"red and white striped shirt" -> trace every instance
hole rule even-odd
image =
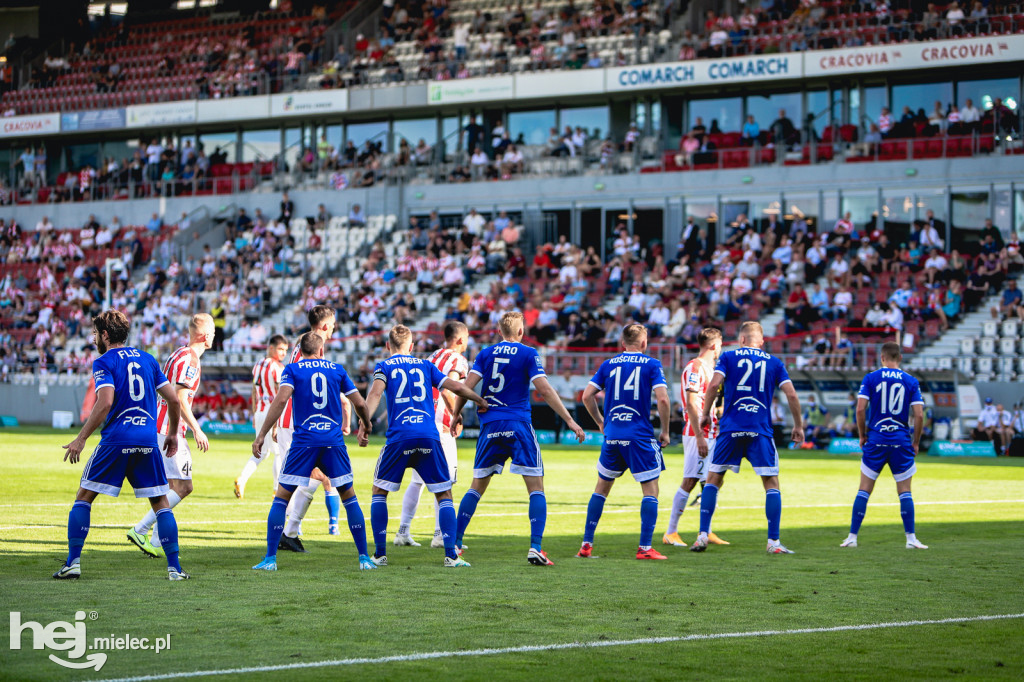
[[[688,393],[696,393],[698,397],[697,409],[699,414],[702,410],[705,393],[711,377],[711,372],[699,358],[695,358],[686,365],[682,374],[681,395],[684,408],[684,436],[696,436],[696,432],[691,424],[688,413],[685,408],[688,403]],[[712,409],[711,417],[712,421],[710,427],[705,427],[703,431],[704,438],[715,438],[718,433],[718,418]]]
[[[429,359],[442,373],[447,378],[451,372],[457,373],[459,381],[465,381],[468,375],[469,368],[467,359],[461,354],[449,349],[441,348],[434,352]],[[435,422],[441,435],[448,433],[451,425],[453,416],[437,388],[434,387],[433,392],[435,403]]]
[[[292,417],[292,400],[288,399],[278,423],[279,428],[294,429]],[[296,340],[288,364],[296,363],[300,358],[300,344]]]
[[[254,401],[257,412],[266,411],[276,395],[284,366],[277,360],[266,356],[255,365],[252,372]]]
[[[188,345],[179,348],[170,355],[163,368],[164,373],[176,391],[181,387],[187,388],[187,404],[190,410],[195,396],[198,392],[201,374],[200,359]],[[159,434],[168,435],[169,423],[167,416],[168,407],[166,401],[160,398],[158,406],[157,426]],[[179,426],[179,435],[184,436],[188,428],[183,418]]]

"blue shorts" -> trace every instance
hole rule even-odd
[[[314,468],[319,468],[334,487],[342,487],[353,482],[352,469],[348,453],[344,445],[332,446],[297,446],[292,444],[278,479],[279,484],[295,486],[307,486],[311,484],[311,475]]]
[[[168,494],[169,488],[164,468],[163,457],[155,442],[149,446],[140,446],[121,444],[106,445],[101,441],[85,465],[80,486],[86,490],[117,497],[126,478],[133,487],[137,498],[150,498]]]
[[[640,483],[656,479],[665,468],[660,443],[654,439],[624,440],[604,440],[597,465],[598,475],[607,480],[619,478],[627,468],[632,472],[634,479]]]
[[[373,485],[384,490],[394,492],[399,490],[405,471],[409,468],[414,469],[419,475],[428,490],[433,493],[440,493],[451,489],[453,485],[449,472],[448,462],[439,439],[435,438],[422,437],[389,442],[382,448],[376,466]]]
[[[868,442],[864,445],[861,466],[861,470],[863,474],[874,480],[879,476],[883,468],[888,465],[895,481],[899,482],[908,479],[916,473],[915,453],[912,446],[908,444],[902,444],[888,445]]]
[[[478,439],[473,474],[475,478],[484,478],[503,471],[504,464],[510,457],[512,461],[510,468],[511,473],[526,476],[543,476],[544,473],[539,444],[531,422],[511,420],[496,420],[481,426]]]
[[[751,432],[728,432],[719,434],[715,443],[715,449],[708,470],[712,472],[721,473],[729,469],[738,474],[742,460],[746,458],[750,463],[755,473],[761,476],[775,476],[779,474],[779,462],[777,450],[772,437]]]

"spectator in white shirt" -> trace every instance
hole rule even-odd
[[[924,273],[929,284],[933,283],[936,277],[946,270],[948,262],[938,249],[933,249],[924,264]]]
[[[960,111],[960,120],[964,126],[965,132],[973,132],[978,126],[980,121],[981,115],[979,111],[973,104],[972,99],[966,99],[964,107]]]
[[[849,286],[849,266],[841,253],[836,253],[834,258],[828,267],[828,281],[838,286]]]
[[[472,235],[477,236],[481,236],[482,234],[483,227],[486,222],[485,218],[477,212],[475,208],[471,208],[468,214],[464,217],[462,222],[463,226],[467,228]]]
[[[95,243],[97,248],[108,248],[113,239],[113,234],[109,227],[110,226],[101,226],[96,234]]]
[[[928,248],[943,249],[944,241],[940,236],[936,227],[930,223],[926,223],[922,228],[920,236],[920,246],[926,249]]]

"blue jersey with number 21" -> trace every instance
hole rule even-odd
[[[909,421],[912,405],[924,405],[918,380],[909,374],[898,368],[882,368],[866,375],[857,396],[868,401],[867,425],[869,442],[888,445],[905,445],[911,443],[911,429]]]
[[[389,441],[425,437],[437,439],[439,435],[435,422],[435,406],[432,388],[440,388],[447,378],[434,364],[426,360],[407,355],[395,355],[377,363],[374,374],[374,381],[384,381],[386,389],[388,428],[386,435]]]
[[[500,420],[532,421],[530,402],[530,387],[534,379],[545,375],[542,362],[536,350],[520,343],[504,341],[484,349],[477,356],[470,372],[482,377],[476,392],[489,403],[489,410],[479,416],[481,425]]]
[[[770,410],[775,390],[790,380],[784,364],[777,358],[762,350],[753,348],[741,348],[722,352],[714,372],[724,376],[724,409],[720,424],[720,433],[741,432],[750,432],[772,437],[773,433]]]
[[[344,420],[341,394],[350,395],[357,390],[343,367],[325,359],[301,359],[294,363],[287,365],[282,373],[280,385],[292,387],[294,433],[292,445],[296,447],[335,446],[344,446],[342,430]]]
[[[155,445],[156,441],[157,390],[169,382],[151,355],[131,347],[110,348],[93,362],[93,377],[96,391],[106,386],[114,388],[114,400],[101,432],[101,439],[104,444],[127,444],[140,446]]]

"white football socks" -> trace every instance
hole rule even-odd
[[[151,509],[135,527],[135,531],[141,535],[145,535],[149,533],[156,522],[156,513]],[[167,493],[167,499],[171,510],[183,499],[174,491],[172,490]],[[154,547],[160,547],[160,540],[158,534],[154,533],[150,541]]]
[[[289,537],[296,537],[301,530],[301,523],[310,506],[315,491],[320,482],[318,482],[313,485],[307,486],[302,486],[296,489],[290,501],[286,525],[284,530],[284,534]]]
[[[409,528],[418,508],[424,486],[422,482],[410,482],[403,497],[401,515],[398,530],[398,535],[407,535],[409,532]]]
[[[244,488],[248,480],[256,471],[260,461],[253,457],[251,457],[245,464],[237,480],[240,487]]]
[[[690,494],[679,487],[674,496],[667,531],[668,534],[678,533],[678,522],[685,509]]]

